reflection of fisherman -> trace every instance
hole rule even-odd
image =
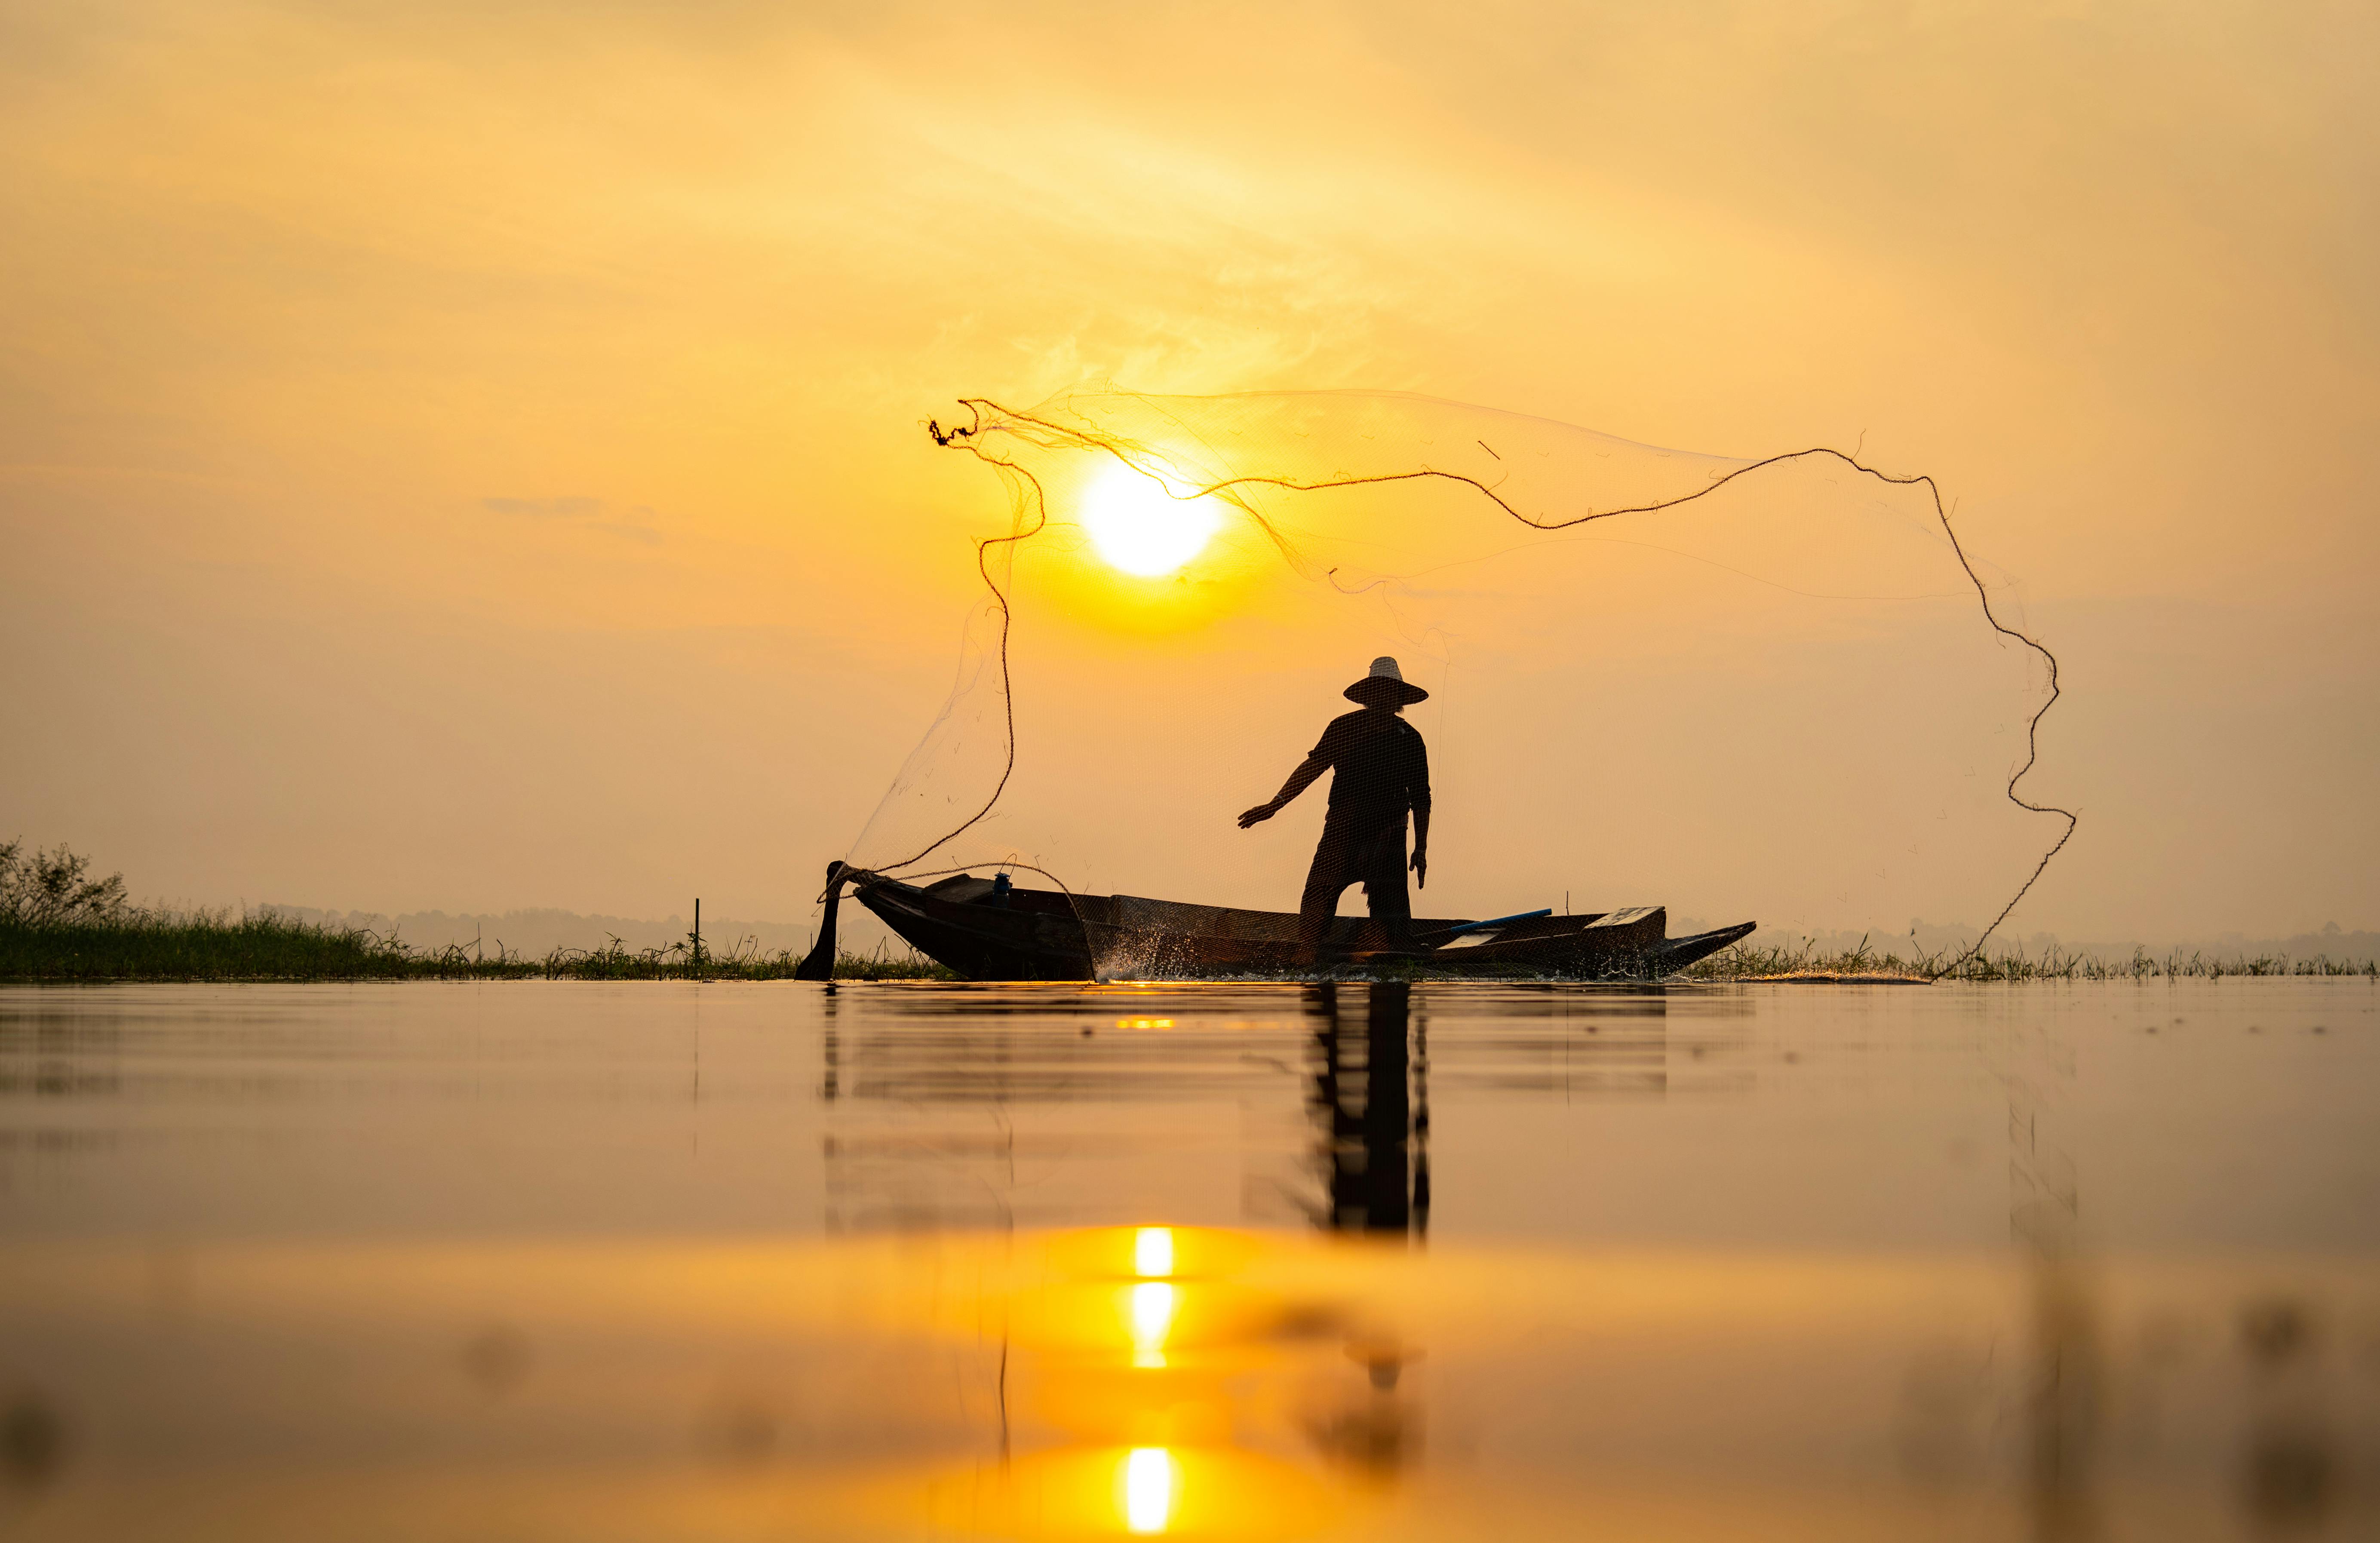
[[[1273,799],[1239,816],[1242,829],[1270,818],[1329,769],[1335,769],[1324,830],[1300,901],[1299,942],[1309,957],[1318,954],[1345,887],[1363,883],[1372,917],[1382,924],[1391,948],[1410,944],[1410,905],[1405,883],[1406,813],[1413,815],[1414,848],[1409,867],[1425,886],[1431,800],[1426,748],[1420,733],[1399,715],[1403,706],[1425,699],[1428,693],[1404,682],[1393,657],[1376,658],[1366,677],[1348,686],[1343,694],[1364,710],[1336,718]]]
[[[1340,1014],[1340,992],[1335,981],[1313,987],[1308,1014],[1316,1018],[1314,1075],[1309,1109],[1318,1122],[1321,1164],[1328,1175],[1327,1203],[1317,1218],[1326,1228],[1379,1233],[1428,1232],[1431,1184],[1427,1138],[1428,1127],[1426,1032],[1412,1010],[1411,986],[1404,982],[1374,981],[1369,987],[1366,1018],[1360,1031]]]

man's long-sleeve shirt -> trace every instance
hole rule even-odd
[[[1367,708],[1340,716],[1328,725],[1307,759],[1332,767],[1334,774],[1329,796],[1329,820],[1368,830],[1401,823],[1408,810],[1426,820],[1432,807],[1426,746],[1418,730],[1394,712]]]

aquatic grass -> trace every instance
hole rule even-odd
[[[1864,938],[1851,951],[1821,952],[1808,938],[1778,944],[1737,943],[1689,967],[1684,973],[1689,979],[1725,981],[1806,979],[1944,979],[1961,981],[2099,980],[2248,977],[2363,977],[2380,980],[2380,961],[2272,954],[2211,956],[2200,951],[2174,951],[2158,957],[2140,949],[2121,959],[2047,946],[2033,953],[2019,945],[1973,954],[1960,949],[1926,950],[1911,942],[1906,952],[1874,950]]]
[[[100,915],[34,922],[0,915],[0,981],[72,983],[123,981],[334,981],[425,979],[791,979],[802,955],[791,950],[764,951],[749,937],[724,951],[688,940],[656,948],[631,949],[614,936],[600,949],[559,948],[537,958],[487,942],[427,949],[370,929],[300,920],[265,909],[247,913],[145,910],[118,905]],[[839,979],[950,979],[953,973],[912,953],[898,955],[881,945],[873,954],[843,954],[837,963]]]

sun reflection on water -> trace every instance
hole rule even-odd
[[[1175,1463],[1165,1448],[1150,1447],[1131,1449],[1123,1467],[1122,1484],[1124,1517],[1127,1529],[1134,1534],[1143,1535],[1165,1532],[1173,1511],[1177,1472]]]
[[[1130,1288],[1130,1315],[1134,1367],[1160,1369],[1167,1365],[1163,1350],[1175,1313],[1177,1295],[1174,1286],[1165,1282],[1143,1282]]]

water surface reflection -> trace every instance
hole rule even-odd
[[[78,1244],[14,1254],[0,1288],[12,1373],[55,1392],[16,1408],[8,1503],[28,1536],[1065,1537],[1576,1537],[1582,1528],[1674,1537],[2229,1537],[2281,1525],[2304,1537],[2368,1537],[2375,1419],[2371,1273],[2337,1260],[2226,1266],[2100,1262],[2049,1292],[2023,1262],[1412,1247],[1370,1235],[1125,1227],[1051,1233],[887,1234],[794,1245],[216,1245],[195,1252],[184,1298],[162,1307],[140,1251]],[[2277,1352],[2271,1291],[2285,1278],[2288,1318],[2322,1329]]]
[[[2363,1537],[2380,1528],[2380,1293],[2373,998],[2348,991],[1795,993],[1324,989],[0,992],[0,1524],[29,1537]]]

